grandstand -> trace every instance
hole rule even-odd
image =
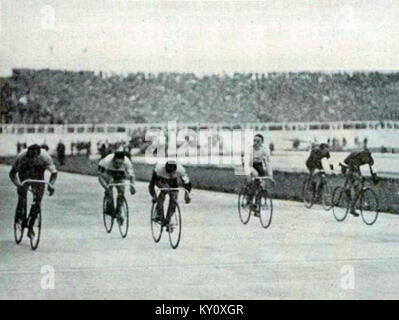
[[[294,122],[399,120],[399,73],[360,72],[348,73],[310,73],[312,72],[252,74],[236,73],[232,75],[205,75],[200,77],[192,73],[160,73],[156,74],[134,73],[120,75],[80,71],[14,69],[11,77],[1,79],[2,122],[21,123],[63,124],[68,123],[154,123],[173,120],[180,122],[227,122],[231,123],[254,122]]]
[[[90,142],[93,147],[102,141],[112,142],[135,139],[144,140],[146,131],[154,127],[166,131],[167,121],[177,121],[180,128],[199,129],[212,129],[217,136],[223,131],[249,128],[264,134],[268,142],[280,149],[308,149],[313,142],[328,142],[337,151],[365,146],[393,150],[399,148],[397,134],[399,127],[399,73],[312,73],[308,72],[286,73],[215,75],[197,76],[191,73],[163,73],[155,74],[133,73],[121,75],[80,71],[14,69],[11,77],[1,79],[1,114],[0,139],[2,147],[1,155],[15,154],[15,144],[36,142],[48,144],[52,150],[60,139],[69,146],[73,143]]]

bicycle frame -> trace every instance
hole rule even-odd
[[[254,182],[255,181],[259,181],[259,186],[257,188],[257,192],[259,188],[259,187],[263,190],[265,189],[261,183],[263,181],[270,181],[274,187],[275,183],[275,180],[273,178],[266,176],[263,177],[252,177],[252,179],[250,179]]]
[[[132,183],[128,181],[123,181],[125,182],[115,183],[111,183],[107,184],[107,188],[113,187],[124,186],[128,187],[129,186],[133,186],[133,184]]]
[[[186,193],[184,194],[189,194],[189,191],[186,189],[182,187],[173,188],[163,187],[162,188],[158,188],[158,189],[160,192],[163,191],[167,191],[169,193],[171,191],[183,191]]]
[[[51,185],[50,183],[44,180],[43,180],[28,179],[24,180],[21,184],[23,187],[24,185],[30,183],[28,184],[34,183],[38,184]],[[31,185],[28,190],[32,192],[34,192],[31,189]]]

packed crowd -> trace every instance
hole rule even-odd
[[[12,77],[0,79],[1,95],[1,122],[24,123],[93,123],[156,122],[174,120],[185,122],[274,122],[301,121],[390,120],[399,120],[399,73],[312,73],[308,72],[290,73],[270,73],[266,74],[242,73],[198,76],[191,73],[163,73],[155,74],[133,73],[122,75],[87,72],[75,72],[52,70],[37,70],[19,69],[14,71]]]

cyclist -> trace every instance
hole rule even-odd
[[[308,181],[312,181],[312,190],[315,191],[316,189],[316,181],[311,180],[314,175],[316,171],[325,173],[324,172],[324,167],[323,169],[322,159],[327,159],[331,172],[334,168],[330,161],[329,145],[325,143],[321,143],[320,145],[312,145],[311,151],[306,162],[306,166],[309,171],[309,174]],[[319,185],[320,187],[320,182]]]
[[[16,218],[22,223],[25,218],[24,213],[27,203],[27,193],[30,184],[34,195],[34,202],[30,210],[27,224],[28,230],[28,237],[32,239],[35,235],[33,229],[34,224],[40,209],[41,202],[44,192],[45,187],[44,184],[38,184],[34,183],[22,185],[22,182],[28,179],[40,180],[44,180],[44,174],[47,169],[51,174],[48,187],[48,191],[50,196],[54,193],[55,190],[53,186],[57,178],[57,170],[51,157],[46,150],[42,148],[37,144],[33,144],[26,149],[22,150],[17,156],[9,174],[10,179],[17,188],[18,197],[18,201],[16,209]]]
[[[373,172],[372,167],[374,164],[374,160],[371,153],[369,149],[366,148],[362,151],[356,151],[352,152],[346,157],[342,166],[343,173],[349,175],[348,183],[346,183],[344,187],[351,203],[350,213],[354,216],[359,216],[355,209],[355,205],[357,200],[357,196],[352,202],[351,193],[352,187],[355,192],[356,196],[360,194],[360,184],[358,183],[361,179],[362,175],[361,176],[360,166],[368,164],[372,178],[374,183],[377,183],[377,175]],[[349,170],[347,174],[347,169]]]
[[[253,145],[249,153],[249,164],[253,164],[250,167],[249,173],[246,178],[247,182],[247,201],[246,205],[252,203],[253,196],[260,185],[264,186],[265,181],[256,180],[253,178],[259,177],[263,177],[267,176],[273,179],[273,172],[271,163],[270,158],[270,150],[263,145],[264,141],[264,137],[260,134],[256,134],[253,141]],[[255,216],[259,215],[256,211]],[[244,165],[244,159],[243,162]]]
[[[180,180],[187,191],[191,193],[192,185],[186,172],[185,168],[174,160],[169,160],[164,163],[159,163],[155,166],[151,180],[149,184],[149,192],[152,198],[153,203],[158,202],[157,209],[157,214],[156,221],[161,222],[164,214],[164,203],[167,192],[166,190],[161,190],[159,194],[158,199],[155,190],[155,185],[159,188],[177,188]],[[170,196],[174,201],[170,201],[165,221],[163,223],[164,226],[168,226],[171,217],[174,213],[176,208],[175,203],[178,196],[178,191],[171,191]],[[191,199],[188,193],[185,193],[185,203],[190,203]]]
[[[112,153],[101,159],[98,166],[100,174],[99,177],[99,181],[101,185],[105,190],[105,198],[109,199],[109,203],[113,204],[113,200],[111,190],[108,186],[108,184],[113,183],[121,183],[125,180],[129,180],[131,185],[130,186],[130,192],[133,196],[136,191],[134,185],[135,181],[135,177],[132,163],[126,156],[124,151],[119,149],[114,153]],[[116,187],[118,194],[117,198],[116,215],[117,220],[120,225],[124,224],[123,223],[123,218],[121,215],[121,210],[123,197],[125,190],[125,186],[118,186]],[[112,212],[109,207],[108,212]]]

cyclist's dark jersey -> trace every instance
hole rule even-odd
[[[318,147],[317,147],[313,149],[312,150],[306,162],[306,166],[307,166],[309,170],[320,169],[318,170],[323,170],[322,161],[323,157],[324,158],[330,159],[330,156],[329,151],[324,151],[322,150]]]
[[[260,177],[262,177],[266,176],[266,174],[263,163],[261,162],[254,162],[253,164],[253,168],[257,171]]]
[[[359,170],[360,166],[367,164],[371,166],[375,163],[370,153],[366,151],[356,151],[351,153],[350,153],[344,161],[344,163],[354,170]]]
[[[46,170],[53,174],[58,172],[51,157],[45,149],[41,149],[40,154],[36,157],[32,159],[27,157],[27,149],[26,149],[19,153],[13,165],[13,169],[17,172],[21,180],[32,179],[44,180],[44,174]]]
[[[172,188],[177,188],[180,180],[183,184],[184,188],[185,188],[190,192],[192,187],[191,183],[184,167],[177,163],[177,169],[175,173],[170,174],[166,172],[165,164],[157,164],[154,169],[152,177],[149,186],[149,192],[154,198],[155,194],[155,185],[161,184],[165,184]]]

